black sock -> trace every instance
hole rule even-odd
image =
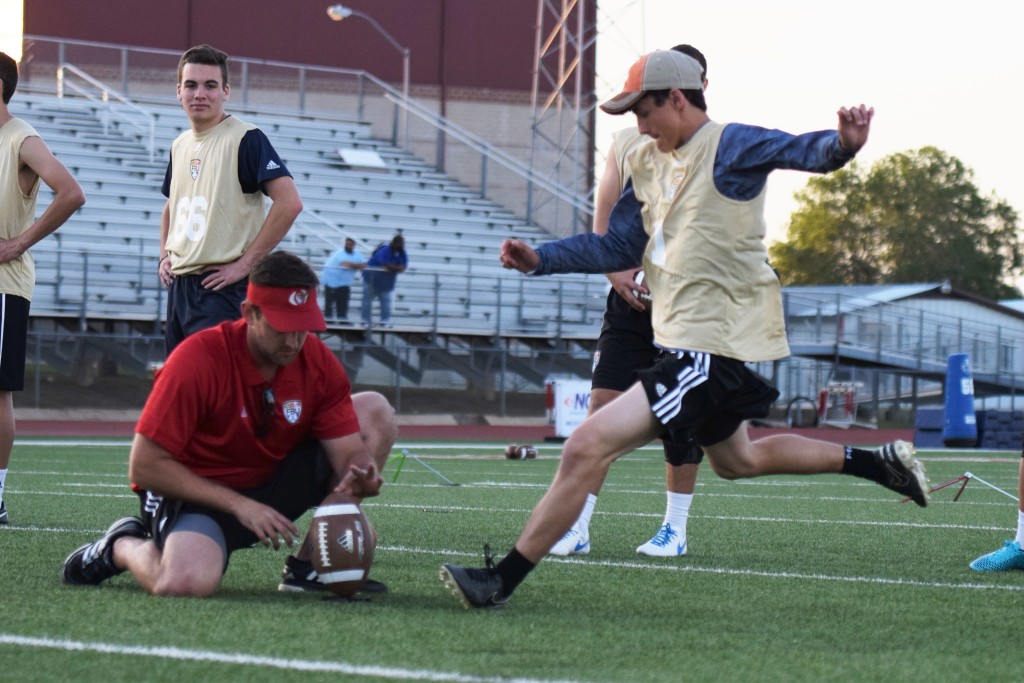
[[[879,470],[875,456],[873,451],[850,446],[846,446],[842,473],[879,482]]]
[[[536,565],[523,556],[515,547],[494,567],[502,580],[503,586],[503,595],[506,597],[510,595],[534,568]]]

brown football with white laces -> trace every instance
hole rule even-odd
[[[338,595],[349,597],[356,593],[368,575],[372,565],[376,543],[376,535],[357,500],[345,494],[333,493],[327,496],[314,513],[310,531],[313,544],[311,561],[320,581],[332,592]]]

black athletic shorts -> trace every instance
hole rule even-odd
[[[226,321],[238,320],[241,316],[241,304],[247,293],[248,282],[247,278],[218,291],[204,288],[202,284],[203,274],[177,276],[173,279],[168,292],[165,333],[165,348],[167,356],[182,341],[193,333],[212,327]]]
[[[701,352],[665,352],[654,366],[638,372],[655,416],[670,429],[687,429],[701,446],[708,446],[721,442],[733,434],[745,420],[766,417],[779,392],[751,370],[741,361]]]
[[[309,509],[317,506],[327,496],[334,472],[319,441],[306,441],[295,448],[286,458],[274,478],[260,487],[238,491],[244,495],[270,506],[294,522]],[[210,517],[223,532],[228,556],[233,551],[255,545],[259,540],[254,533],[240,523],[234,515],[187,502],[169,500],[146,491],[138,491],[141,501],[141,516],[158,548],[162,549],[169,534],[174,531],[176,520],[183,514],[198,514]]]
[[[0,391],[22,391],[24,384],[30,302],[25,298],[12,294],[0,294]]]
[[[639,380],[638,370],[651,367],[661,355],[661,351],[654,345],[650,311],[641,312],[633,308],[612,289],[609,293],[602,328],[594,355],[592,373],[592,389],[605,389],[621,392],[625,391]],[[702,462],[703,452],[688,433],[669,430],[662,435],[666,462],[673,466]]]
[[[630,306],[612,288],[609,292],[601,331],[594,356],[592,371],[592,388],[623,392],[637,382],[637,369],[650,367],[658,358],[661,352],[654,345],[650,311],[637,311]]]

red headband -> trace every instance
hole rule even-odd
[[[261,309],[271,327],[278,332],[323,331],[327,330],[326,323],[318,304],[315,288],[297,287],[273,287],[257,285],[249,281],[247,292],[247,300]]]

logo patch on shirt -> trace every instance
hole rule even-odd
[[[190,172],[191,176],[194,181],[198,178],[200,171],[202,162],[201,159],[192,159],[190,165]]]
[[[302,404],[300,400],[287,400],[282,405],[283,415],[290,424],[296,424],[301,415],[302,409]]]
[[[685,175],[677,175],[672,178],[671,185],[671,189],[670,196],[674,198],[683,182]]]
[[[594,351],[592,367],[592,373],[598,366],[600,361],[601,355],[601,350]]]
[[[659,397],[663,397],[667,391],[667,387],[660,383],[655,384],[655,391]]]
[[[276,170],[280,168],[280,165],[275,162],[276,161],[270,160],[267,164],[265,170],[269,171]]]

